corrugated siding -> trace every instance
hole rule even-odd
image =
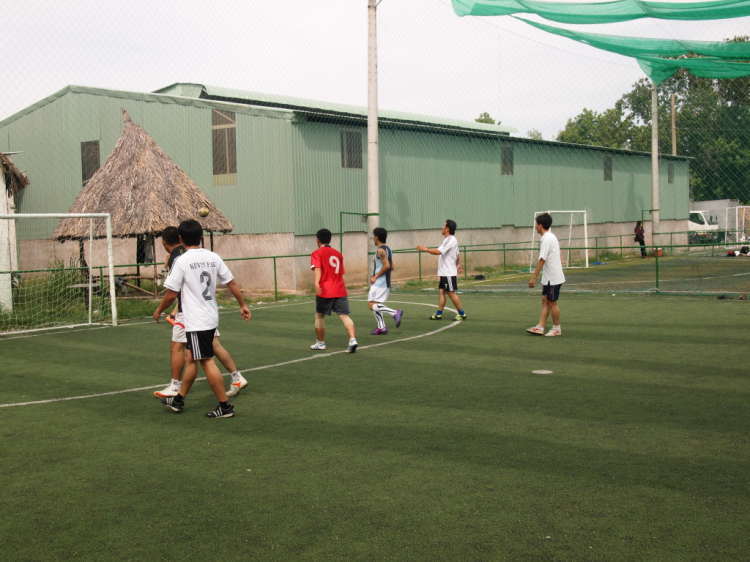
[[[327,228],[333,232],[339,231],[340,211],[365,213],[367,209],[367,158],[366,149],[367,143],[366,132],[364,128],[345,127],[351,130],[359,130],[362,135],[362,169],[347,169],[342,167],[341,154],[341,126],[337,124],[310,122],[304,122],[292,125],[293,167],[294,197],[288,203],[294,206],[294,233],[300,235],[314,234],[321,228]],[[361,228],[361,224],[352,223],[357,219],[347,217],[344,230],[357,230]]]
[[[344,169],[341,160],[341,124],[335,122],[291,121],[292,113],[211,102],[93,90],[68,92],[6,123],[0,132],[4,150],[24,152],[13,156],[13,161],[33,182],[19,197],[19,213],[66,212],[81,189],[81,142],[99,140],[102,165],[122,133],[122,107],[227,215],[237,234],[294,232],[299,235],[312,234],[323,226],[337,232],[340,211],[367,212],[367,129],[359,127],[362,139],[362,169]],[[649,156],[612,152],[612,181],[604,181],[604,151],[502,138],[487,138],[382,127],[379,135],[380,163],[381,224],[391,230],[433,229],[449,217],[457,221],[461,229],[531,225],[535,210],[587,210],[590,223],[639,221],[642,210],[651,208],[651,166]],[[212,105],[236,112],[238,164],[236,185],[213,186],[211,119]],[[675,183],[667,184],[667,160],[660,163],[661,218],[682,220],[688,216],[688,162],[674,161]],[[513,145],[514,175],[501,175],[500,144]],[[363,229],[356,217],[346,217],[345,230]]]
[[[126,109],[134,122],[138,123],[171,158],[218,205],[235,228],[235,233],[288,232],[293,229],[291,148],[290,141],[291,114],[286,118],[261,117],[255,114],[236,113],[237,123],[238,171],[236,185],[213,186],[211,108],[133,100],[79,93],[70,93],[7,125],[10,146],[24,153],[15,156],[14,161],[24,169],[29,167],[32,184],[21,196],[19,212],[28,213],[67,212],[82,187],[80,142],[99,140],[101,164],[105,162],[123,132],[122,108]]]
[[[497,140],[399,130],[383,130],[379,135],[381,207],[382,222],[385,227],[396,230],[425,229],[438,227],[448,218],[455,220],[464,229],[505,225],[510,218],[508,210],[512,201],[512,185],[508,182],[502,182],[499,173],[499,145]]]

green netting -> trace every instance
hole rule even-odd
[[[676,72],[681,68],[688,70],[691,74],[707,78],[728,79],[750,76],[750,63],[730,62],[715,59],[703,58],[671,59],[665,59],[657,57],[637,57],[638,64],[654,83],[658,85]]]
[[[592,24],[622,22],[648,17],[652,18],[676,20],[705,20],[741,17],[750,15],[750,0],[720,0],[705,2],[653,2],[637,0],[615,0],[610,2],[592,3],[568,3],[514,0],[453,0],[454,12],[460,16],[472,15],[477,16],[498,16],[525,13],[536,14],[549,20],[563,23],[580,24]]]
[[[544,31],[571,39],[591,46],[600,49],[636,58],[644,56],[653,57],[676,57],[691,54],[714,57],[722,60],[735,61],[750,60],[750,42],[740,41],[699,41],[618,36],[574,31],[555,27],[527,20],[523,18],[514,18]]]
[[[615,36],[566,30],[534,22],[521,18],[516,18],[543,31],[565,37],[604,50],[636,58],[641,68],[655,84],[659,84],[681,68],[685,68],[693,74],[708,78],[735,78],[750,76],[750,64],[733,61],[750,59],[750,42],[740,41],[711,42],[703,41],[687,41],[671,39],[659,39],[636,37]],[[677,60],[666,59],[661,57],[676,57],[691,54],[706,55],[706,58],[684,58]]]

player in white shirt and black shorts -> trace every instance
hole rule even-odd
[[[446,293],[451,300],[458,312],[454,320],[461,321],[466,319],[466,314],[455,291],[457,290],[457,275],[463,271],[459,261],[459,248],[457,239],[455,238],[456,224],[453,220],[447,219],[442,228],[441,233],[444,237],[443,243],[437,249],[427,248],[421,245],[417,246],[417,250],[439,256],[438,263],[439,288],[440,292],[438,309],[430,318],[434,320],[441,320],[446,301]]]
[[[174,264],[164,284],[168,291],[153,316],[158,323],[162,312],[170,306],[179,294],[187,341],[188,359],[179,394],[161,399],[162,403],[180,414],[184,407],[184,400],[197,376],[197,364],[201,365],[208,381],[219,401],[219,407],[205,415],[212,418],[233,417],[234,409],[227,397],[222,376],[214,361],[213,341],[219,322],[218,308],[215,297],[217,283],[222,282],[238,301],[243,319],[247,321],[251,315],[238,285],[220,255],[200,247],[203,231],[202,226],[195,219],[181,222],[178,229],[181,241],[186,251]]]
[[[535,335],[556,336],[561,336],[560,313],[558,301],[562,285],[565,281],[561,260],[560,247],[558,239],[550,230],[552,223],[552,218],[547,212],[537,216],[535,226],[537,232],[541,235],[539,259],[534,272],[529,282],[528,286],[532,289],[541,270],[542,274],[542,309],[539,324],[526,330],[530,333]],[[552,328],[545,334],[544,327],[551,312],[553,322]]]

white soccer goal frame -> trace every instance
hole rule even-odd
[[[538,260],[538,248],[534,247],[538,244],[539,238],[535,228],[536,222],[536,217],[543,213],[558,214],[571,214],[571,218],[574,213],[582,214],[583,218],[583,244],[582,249],[585,259],[585,263],[582,267],[589,268],[589,250],[587,226],[587,211],[583,210],[549,210],[547,211],[537,211],[534,215],[534,220],[532,224],[532,234],[530,254],[530,270],[533,271]],[[566,251],[568,256],[567,263],[570,264],[570,255],[571,251],[569,242],[572,234],[573,225],[572,220],[567,226],[568,230],[567,237],[558,235],[561,231],[561,224],[557,224],[557,230],[555,230],[555,223],[553,222],[552,230],[556,232],[561,248],[561,259]],[[575,267],[566,264],[566,260],[562,258],[563,268]],[[568,244],[564,244],[567,239]],[[563,224],[562,228],[566,228]]]
[[[726,208],[725,230],[727,234],[725,242],[730,243],[740,243],[748,241],[741,239],[747,237],[744,233],[750,229],[750,225],[746,219],[747,213],[750,212],[750,206],[735,206]],[[741,232],[744,236],[739,236]]]
[[[90,224],[88,241],[89,255],[93,255],[93,219],[105,219],[106,223],[107,253],[107,266],[109,285],[109,297],[111,309],[111,326],[117,326],[117,311],[115,291],[114,263],[112,239],[111,214],[107,213],[84,213],[20,214],[12,213],[10,214],[0,214],[0,220],[7,220],[7,228],[0,222],[0,248],[8,248],[7,256],[0,250],[0,304],[12,311],[12,280],[13,272],[19,270],[17,253],[16,226],[16,221],[23,219],[84,218],[90,218]],[[27,332],[65,328],[97,323],[93,321],[93,293],[94,289],[93,276],[93,265],[88,263],[88,300],[88,322],[47,327],[26,329],[20,331]],[[11,288],[11,293],[6,292],[5,287]]]

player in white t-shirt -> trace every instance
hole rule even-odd
[[[177,413],[183,412],[185,398],[197,376],[197,366],[199,362],[206,375],[207,379],[219,402],[219,407],[205,415],[212,418],[233,417],[234,409],[227,397],[222,376],[214,361],[213,339],[219,323],[218,308],[215,297],[217,282],[224,283],[240,305],[240,313],[245,321],[249,320],[251,313],[244,301],[240,288],[221,257],[213,252],[200,247],[203,229],[198,221],[188,220],[181,223],[178,228],[181,241],[186,251],[175,263],[164,284],[168,291],[153,316],[158,323],[162,312],[170,306],[179,294],[187,339],[187,363],[180,391],[176,396],[161,398],[163,403]]]
[[[456,224],[453,220],[447,219],[442,228],[441,233],[444,237],[443,243],[436,249],[430,248],[420,245],[416,246],[417,250],[439,256],[438,264],[439,288],[440,292],[438,309],[430,318],[434,320],[441,320],[446,301],[446,293],[450,298],[458,312],[454,320],[461,321],[466,319],[466,315],[458,297],[455,292],[457,288],[457,275],[463,271],[459,261],[459,249],[458,242],[455,236]]]
[[[541,236],[539,257],[537,265],[528,285],[532,289],[541,270],[542,274],[542,308],[539,324],[527,330],[530,334],[552,336],[561,336],[560,315],[558,301],[561,287],[565,280],[561,262],[560,247],[558,239],[550,230],[552,223],[552,217],[547,213],[537,215],[535,227],[537,231]],[[550,312],[553,320],[553,327],[544,335],[544,327]]]

